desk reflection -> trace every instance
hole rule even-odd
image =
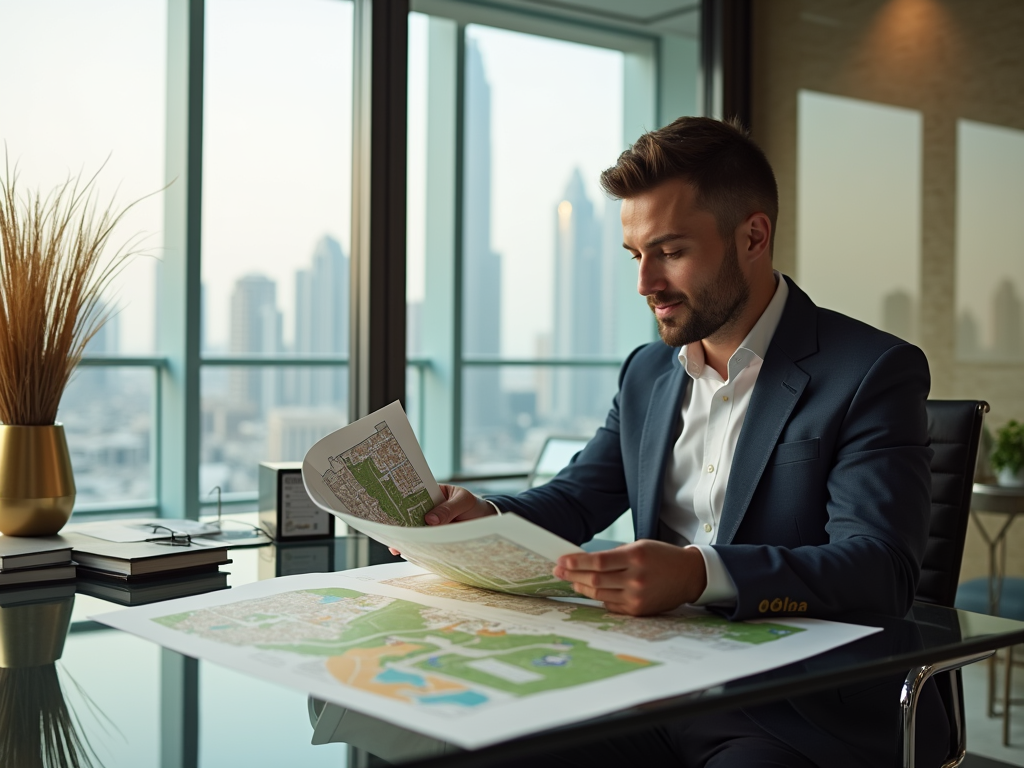
[[[39,586],[0,592],[0,734],[0,765],[32,768],[53,765],[91,766],[95,757],[87,741],[78,731],[75,719],[66,702],[55,662],[61,658],[70,624],[75,595],[75,584]]]

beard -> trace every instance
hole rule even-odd
[[[653,313],[656,305],[679,303],[684,310],[690,310],[683,317],[658,319],[659,334],[664,342],[671,347],[680,347],[711,337],[734,322],[742,312],[749,298],[749,285],[739,266],[736,246],[733,241],[727,249],[717,274],[707,283],[694,291],[692,298],[682,293],[661,292],[648,295],[647,300]]]

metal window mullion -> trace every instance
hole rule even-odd
[[[153,371],[154,375],[154,392],[151,417],[152,427],[150,442],[151,468],[150,469],[153,497],[156,502],[158,515],[160,501],[163,497],[162,490],[162,474],[160,470],[162,450],[161,449],[163,438],[162,434],[163,430],[162,410],[163,406],[163,383],[164,371],[159,367],[155,367]]]
[[[452,305],[453,309],[452,410],[452,447],[451,466],[453,475],[461,473],[463,416],[462,397],[464,386],[463,378],[464,320],[464,210],[465,164],[464,159],[465,143],[465,72],[466,24],[458,23],[456,33],[455,124],[454,181],[454,231]]]
[[[702,0],[701,19],[701,56],[702,72],[700,80],[704,116],[720,119],[737,117],[745,127],[751,128],[751,18],[752,12],[750,0]]]
[[[406,150],[408,0],[354,0],[353,79],[353,142],[350,370],[350,418],[354,420],[405,396],[405,332]]]

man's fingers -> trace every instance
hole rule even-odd
[[[602,602],[609,602],[618,603],[623,600],[623,594],[621,590],[594,587],[586,584],[578,583],[573,583],[574,590],[582,596]]]
[[[576,584],[580,584],[595,588],[620,589],[624,587],[627,575],[625,570],[613,571],[579,570],[569,570],[557,566],[553,572],[556,578]]]
[[[447,524],[464,510],[459,509],[451,502],[443,502],[426,513],[424,520],[427,525],[434,525]]]
[[[458,486],[440,485],[445,501],[441,503],[425,514],[424,520],[427,525],[440,525],[454,522],[458,522],[494,514],[494,510],[492,506],[466,489]]]
[[[393,547],[389,547],[389,552],[394,556],[400,556],[401,552]]]
[[[631,555],[627,546],[595,553],[577,553],[561,556],[558,560],[558,566],[569,571],[615,571],[624,570],[631,565]]]
[[[634,616],[645,615],[638,603],[617,602],[613,599],[603,601],[606,609],[611,612]]]

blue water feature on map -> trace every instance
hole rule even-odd
[[[475,691],[465,691],[460,693],[444,694],[425,696],[418,698],[418,702],[422,704],[433,705],[438,705],[453,704],[466,707],[471,707],[478,706],[488,701],[487,697]]]
[[[325,604],[338,602],[343,600],[343,598],[338,596],[330,595],[324,595],[320,601],[321,604]]]
[[[547,655],[541,658],[532,660],[532,664],[535,666],[564,666],[568,664],[570,660],[569,656],[555,655]]]
[[[375,677],[373,681],[388,684],[409,684],[419,688],[426,687],[426,680],[421,676],[411,673],[404,672],[393,668],[388,668],[379,673]]]
[[[212,631],[213,630],[218,630],[229,629],[233,627],[235,625],[229,624],[225,624],[227,625],[219,625],[211,626]]]
[[[439,658],[436,656],[432,656],[427,659],[427,664],[432,667],[440,667],[441,665]]]

